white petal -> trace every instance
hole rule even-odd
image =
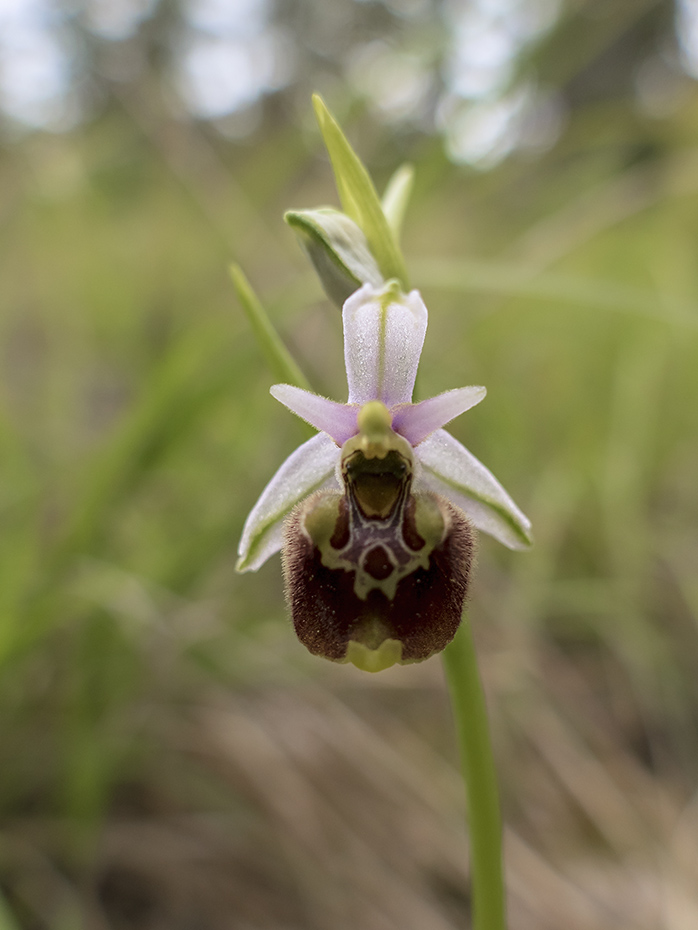
[[[392,427],[414,446],[420,443],[438,429],[483,400],[486,394],[486,388],[479,386],[470,386],[449,391],[415,404],[409,404],[395,408],[391,411],[393,415]]]
[[[238,571],[256,570],[273,554],[281,548],[283,521],[293,507],[314,491],[323,488],[339,488],[334,469],[341,451],[326,433],[320,433],[297,448],[284,462],[266,487],[246,520],[238,551],[239,559],[236,567]]]
[[[366,284],[351,296],[344,304],[343,312],[346,368],[349,391],[349,403],[362,404],[370,400],[381,400],[389,407],[411,401],[415,378],[426,331],[428,313],[417,290],[402,296],[400,300],[390,299],[386,293]]]
[[[293,412],[319,430],[329,434],[339,446],[357,433],[357,416],[359,408],[335,402],[303,389],[287,384],[278,384],[269,388],[272,396],[286,406]]]
[[[445,496],[465,512],[477,528],[489,534],[510,548],[517,549],[526,548],[531,542],[531,527],[530,522],[487,468],[445,430],[438,430],[418,446],[414,453],[422,465],[420,480],[428,489]]]

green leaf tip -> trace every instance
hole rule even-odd
[[[241,268],[237,263],[231,263],[229,270],[236,293],[245,312],[253,332],[271,370],[276,378],[283,382],[310,390],[310,384],[295,360],[282,341],[271,321],[263,305],[257,296]]]
[[[340,127],[318,94],[314,94],[312,100],[315,113],[325,145],[329,154],[342,207],[349,217],[355,221],[365,235],[372,253],[384,278],[397,278],[406,293],[409,289],[405,263],[368,171],[354,151]]]

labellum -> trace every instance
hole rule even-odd
[[[283,556],[287,598],[298,638],[313,653],[337,661],[350,661],[361,668],[376,671],[393,664],[420,661],[441,650],[451,641],[460,623],[474,547],[473,532],[463,512],[440,495],[427,490],[413,491],[415,462],[411,444],[392,430],[390,413],[380,401],[371,401],[361,408],[358,419],[359,433],[345,442],[341,451],[342,491],[319,490],[293,509],[286,523]]]

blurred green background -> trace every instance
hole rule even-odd
[[[483,537],[470,607],[490,706],[503,799],[512,930],[694,930],[698,917],[698,10],[692,0],[326,0],[72,0],[4,0],[0,16],[0,930],[448,930],[469,925],[467,839],[449,708],[439,660],[371,675],[314,659],[296,642],[285,614],[278,558],[255,575],[235,576],[235,551],[244,518],[271,474],[307,433],[267,392],[271,379],[234,296],[226,266],[240,262],[318,392],[345,398],[340,316],[323,295],[281,213],[338,201],[310,105],[311,91],[321,92],[381,188],[399,163],[410,160],[418,173],[403,240],[410,271],[431,312],[418,389],[421,397],[470,383],[488,386],[487,401],[454,424],[453,433],[493,470],[532,520],[537,544],[530,553],[510,553]]]

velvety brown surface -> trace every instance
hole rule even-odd
[[[444,542],[431,553],[428,570],[419,568],[399,582],[395,598],[391,601],[381,592],[373,589],[364,601],[354,594],[354,573],[343,569],[329,569],[322,564],[320,553],[301,527],[302,512],[299,507],[291,516],[287,527],[284,560],[287,597],[297,635],[310,652],[335,660],[344,658],[348,641],[361,637],[361,625],[373,618],[379,618],[386,628],[386,636],[403,642],[403,660],[421,660],[442,649],[451,641],[459,625],[467,590],[474,543],[473,532],[463,514],[442,498],[441,503],[450,524]]]

